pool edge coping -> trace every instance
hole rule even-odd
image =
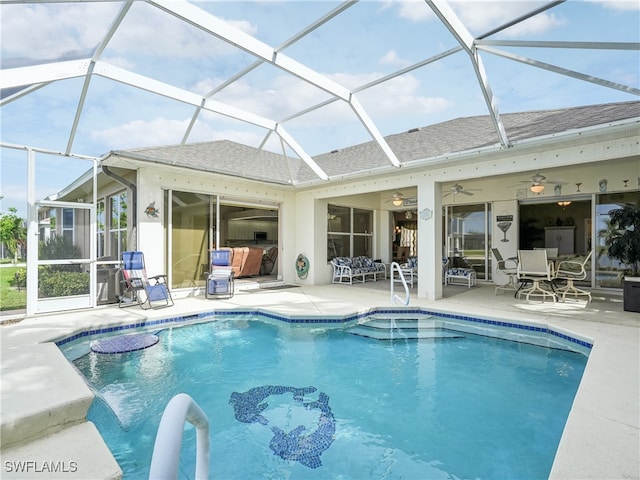
[[[413,312],[421,314],[436,315],[447,318],[480,324],[538,332],[557,337],[585,348],[592,349],[595,341],[594,339],[557,326],[552,326],[545,322],[525,320],[510,321],[497,315],[467,315],[422,307],[372,307],[363,311],[341,315],[287,315],[274,312],[266,308],[244,308],[215,310],[157,319],[147,319],[133,323],[129,323],[101,328],[79,329],[74,332],[49,340],[59,347],[78,339],[95,335],[123,332],[140,328],[145,329],[158,326],[179,326],[208,321],[207,318],[230,316],[245,314],[256,315],[294,325],[342,325],[359,320],[378,313],[399,313]]]

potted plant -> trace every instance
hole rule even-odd
[[[624,298],[624,311],[640,312],[640,279],[638,275],[640,264],[640,210],[635,206],[629,204],[617,209],[611,210],[609,214],[612,231],[605,241],[609,256],[627,265],[628,269],[625,274],[630,272],[630,276],[625,275],[623,292]]]

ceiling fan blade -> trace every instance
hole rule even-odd
[[[457,193],[459,193],[470,196],[474,195],[474,193],[464,190],[461,190]]]

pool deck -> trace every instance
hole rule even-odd
[[[373,307],[391,307],[388,282],[380,282],[349,286],[333,285],[240,291],[231,299],[208,300],[203,297],[178,298],[172,308],[144,311],[137,307],[122,309],[112,306],[87,311],[40,316],[0,327],[1,355],[0,411],[1,415],[0,448],[2,478],[120,478],[121,471],[92,423],[85,420],[93,394],[52,342],[84,331],[228,309],[258,309],[282,316],[325,316],[338,317],[365,312]],[[595,294],[592,303],[568,300],[564,303],[517,300],[510,294],[494,294],[493,285],[480,285],[470,290],[463,286],[447,286],[448,296],[435,302],[411,296],[410,306],[471,316],[490,317],[512,321],[536,322],[593,341],[593,347],[558,449],[550,477],[556,479],[640,479],[640,313],[623,312],[621,297],[606,297]]]

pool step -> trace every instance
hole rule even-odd
[[[432,316],[425,314],[402,314],[401,316],[397,314],[376,314],[368,317],[367,320],[352,327],[348,331],[350,334],[379,340],[402,340],[425,339],[441,339],[464,338],[459,332],[453,332],[436,326],[435,320]]]

